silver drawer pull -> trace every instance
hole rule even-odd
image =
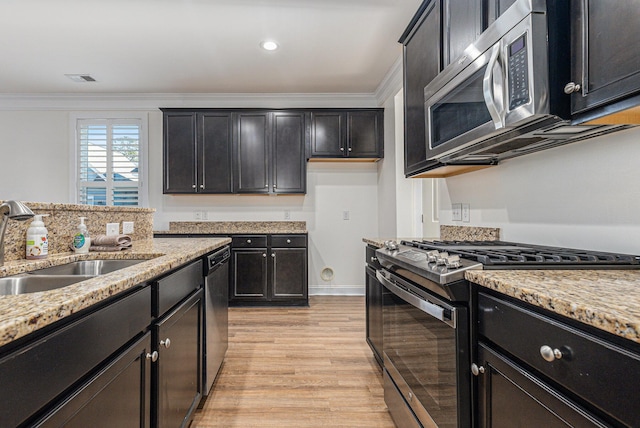
[[[562,352],[558,349],[553,349],[549,346],[547,345],[543,345],[540,349],[540,353],[543,358],[544,359],[549,362],[552,362],[557,359],[561,359],[563,356]]]
[[[289,240],[288,238],[286,241],[287,244],[290,244],[291,242],[290,238]]]
[[[164,348],[169,348],[171,346],[171,342],[169,338],[160,341],[160,345],[166,347]]]
[[[472,374],[475,376],[479,376],[479,374],[483,374],[485,373],[485,369],[483,366],[479,366],[475,363],[472,363],[471,368]]]
[[[251,244],[252,242],[252,240],[250,239],[248,239],[246,240],[247,244]]]
[[[378,259],[376,257],[372,256],[371,258],[371,262],[374,263],[378,261]]]
[[[151,360],[152,362],[156,362],[158,359],[158,352],[156,351],[151,352],[153,353],[148,353],[146,354],[146,358],[147,360]]]

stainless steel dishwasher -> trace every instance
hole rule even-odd
[[[228,346],[228,312],[229,290],[229,266],[230,250],[227,246],[206,257],[205,270],[205,292],[203,346],[203,396],[207,397],[223,362]]]

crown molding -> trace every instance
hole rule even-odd
[[[384,105],[389,98],[394,96],[403,88],[403,58],[401,54],[396,60],[387,73],[374,93],[379,106]]]
[[[281,93],[273,94],[267,93],[253,94],[249,93],[185,94],[158,93],[150,94],[141,93],[97,94],[0,94],[0,110],[10,111],[35,110],[155,110],[161,107],[210,108],[244,108],[248,107],[263,108],[370,108],[379,107],[378,98],[375,93]]]

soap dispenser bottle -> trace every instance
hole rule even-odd
[[[40,259],[48,257],[48,232],[45,226],[44,227],[43,217],[50,214],[36,214],[33,221],[32,221],[27,230],[26,237],[26,259]]]
[[[88,231],[84,221],[86,217],[80,217],[80,223],[77,228],[77,231],[74,237],[73,242],[73,248],[76,253],[85,254],[89,252],[90,242],[90,238],[88,235]]]

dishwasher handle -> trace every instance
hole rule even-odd
[[[210,274],[219,268],[226,263],[227,263],[230,257],[230,250],[228,246],[227,246],[222,249],[206,257],[207,262],[206,265],[206,275]]]
[[[408,291],[397,285],[388,278],[383,275],[380,271],[376,271],[376,277],[384,286],[388,290],[404,301],[425,313],[454,328],[456,328],[456,316],[455,309],[450,310],[451,318],[448,318],[444,308]]]

